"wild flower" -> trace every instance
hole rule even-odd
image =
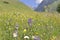
[[[38,25],[40,25],[39,23]]]
[[[16,38],[18,35],[18,33],[16,29],[13,33],[13,37]]]
[[[37,35],[38,35],[38,32],[34,33]]]
[[[35,40],[40,40],[39,36],[32,36],[32,39]]]
[[[56,36],[53,36],[49,39],[54,40],[56,39]]]
[[[28,21],[28,25],[31,26],[32,26],[32,18],[29,18]]]
[[[25,29],[23,30],[24,34],[27,30]]]
[[[24,36],[24,39],[29,39],[29,36]]]
[[[53,39],[56,39],[56,36],[53,36]]]

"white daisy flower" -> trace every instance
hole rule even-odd
[[[13,34],[13,36],[15,39],[18,35],[18,32],[16,30]]]
[[[29,36],[24,36],[24,39],[29,39]]]

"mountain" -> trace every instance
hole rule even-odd
[[[39,4],[37,8],[34,10],[37,11],[41,12],[45,11],[44,7],[49,5],[55,2],[56,1],[58,0],[43,0],[43,2]]]

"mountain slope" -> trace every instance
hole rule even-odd
[[[20,11],[20,12],[27,11],[32,11],[29,7],[22,3],[16,0],[17,1],[9,0],[0,0],[0,11],[11,11],[9,12],[14,11]],[[24,11],[21,11],[22,9]],[[7,2],[9,3],[4,3]],[[27,9],[27,10],[26,11],[26,9]]]
[[[36,11],[42,12],[45,11],[44,6],[47,6],[55,2],[55,1],[59,1],[57,0],[42,0],[44,1],[40,4],[38,6],[35,10]]]

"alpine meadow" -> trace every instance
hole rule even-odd
[[[30,8],[21,2],[20,2],[17,0],[0,0],[0,40],[60,40],[60,13],[56,12],[38,12],[34,11]]]

